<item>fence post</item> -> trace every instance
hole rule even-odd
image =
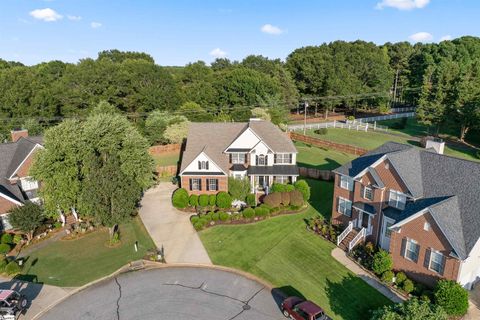
[[[336,120],[334,120],[333,125],[334,129],[336,126]]]
[[[368,125],[370,124],[366,123],[365,130],[366,133],[368,130]]]
[[[376,123],[378,122],[374,121],[374,132],[376,129]]]

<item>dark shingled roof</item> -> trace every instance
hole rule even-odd
[[[376,214],[376,212],[375,208],[371,205],[367,203],[361,202],[355,202],[354,204],[353,202],[353,207],[361,210],[371,214]]]
[[[401,144],[389,142],[359,158],[339,168],[335,172],[354,177],[385,155],[401,178],[416,201],[408,201],[406,208],[402,211],[390,208],[384,210],[385,215],[394,219],[398,222],[422,210],[428,208],[436,222],[461,259],[465,259],[480,238],[480,163],[438,154],[427,150]]]

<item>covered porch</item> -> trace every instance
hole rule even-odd
[[[261,192],[268,193],[273,183],[279,183],[284,184],[288,183],[292,184],[296,182],[298,176],[294,175],[287,176],[267,175],[249,175],[250,182],[251,184],[251,188],[252,192]]]

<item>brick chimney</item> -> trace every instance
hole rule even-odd
[[[12,130],[11,132],[11,136],[12,142],[16,142],[17,141],[22,137],[26,138],[26,137],[30,136],[28,134],[28,130],[24,129],[26,130]]]

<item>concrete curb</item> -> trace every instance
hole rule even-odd
[[[76,294],[101,282],[109,280],[121,274],[131,272],[152,270],[156,269],[177,268],[200,268],[224,271],[239,275],[260,284],[272,292],[274,286],[268,282],[249,273],[229,267],[215,265],[188,263],[178,263],[166,264],[144,260],[137,260],[143,262],[144,267],[140,269],[131,269],[131,263],[123,266],[111,274],[98,279],[79,287],[69,288],[73,290],[63,297],[54,302],[37,314],[32,317],[32,320],[38,319],[57,305]],[[285,299],[286,295],[282,292],[278,293]]]

